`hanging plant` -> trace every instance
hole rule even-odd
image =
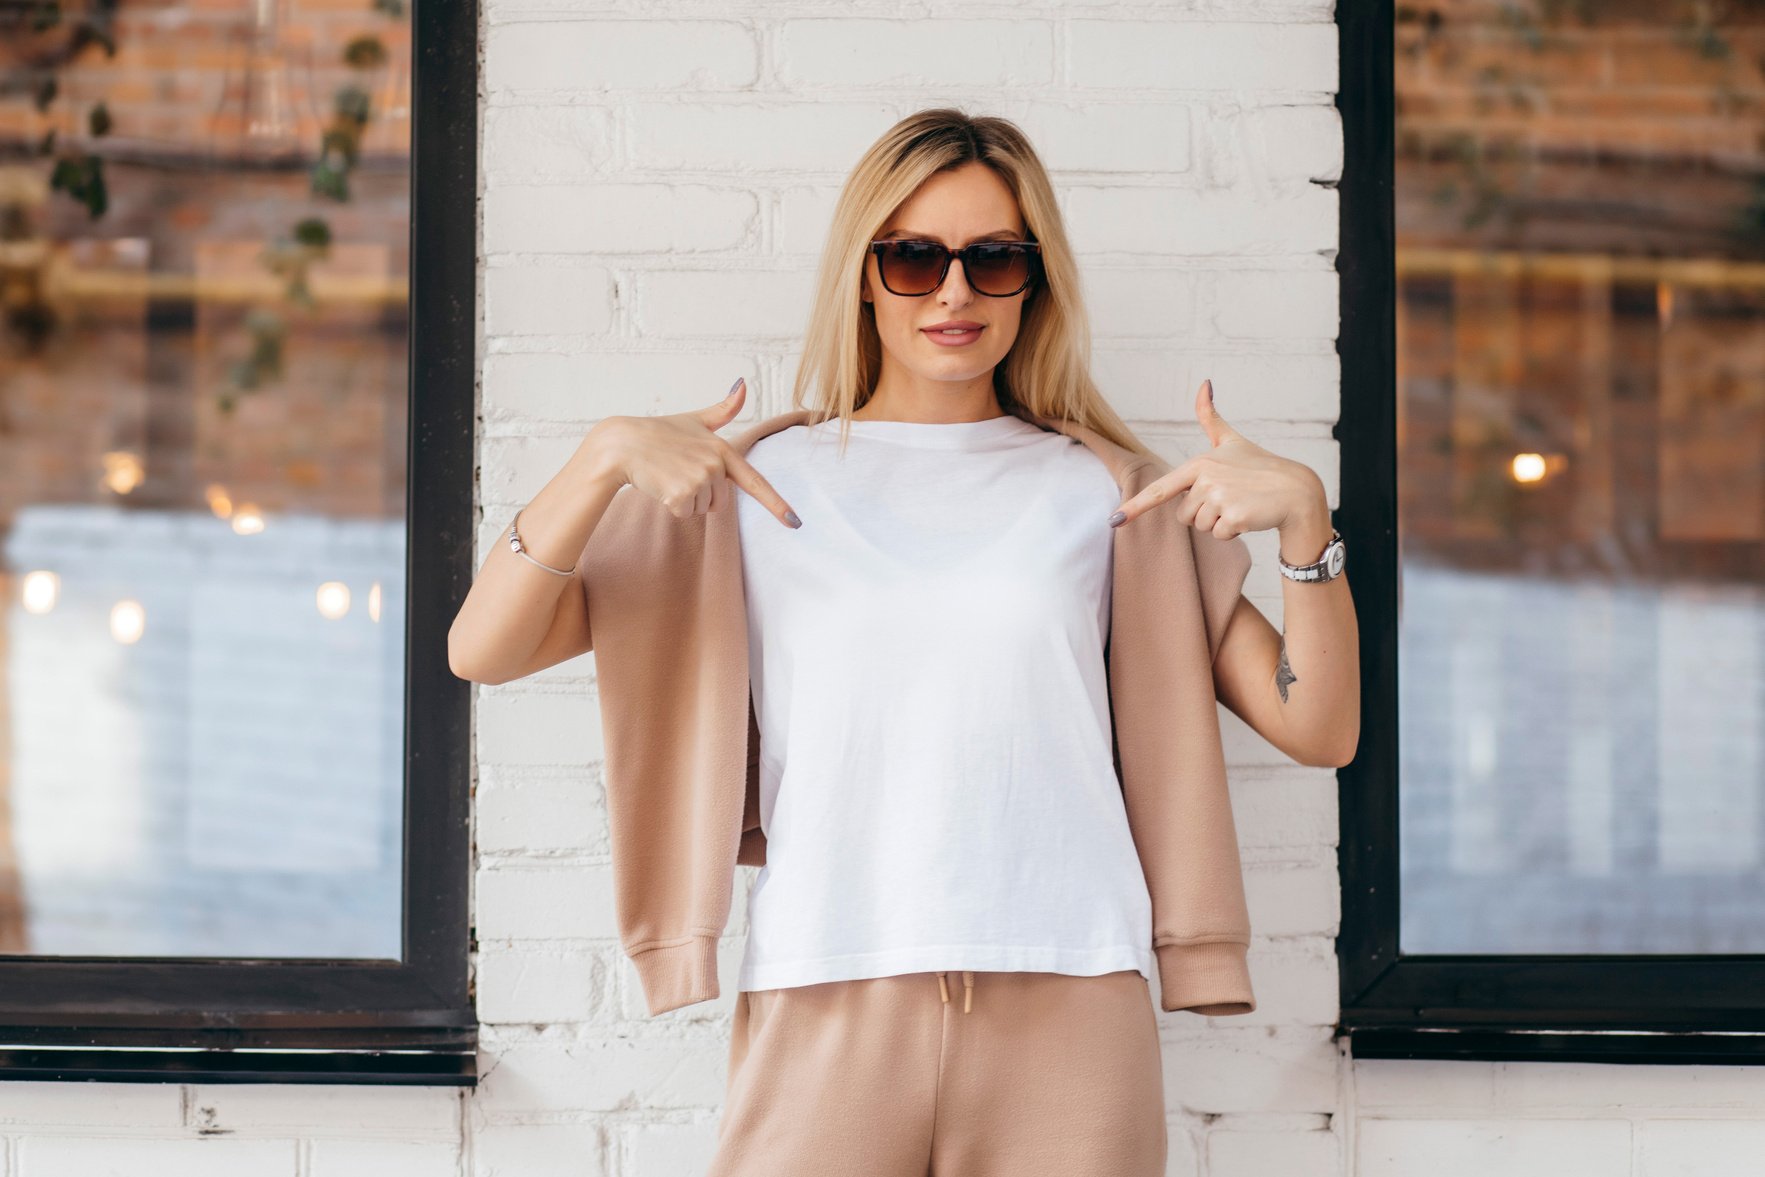
[[[9,47],[17,65],[0,76],[0,95],[26,89],[38,113],[48,115],[60,94],[60,74],[93,45],[101,48],[107,57],[115,57],[116,0],[89,0],[73,15],[66,13],[59,0],[37,0],[0,8],[0,43]],[[52,159],[49,186],[82,204],[93,221],[109,209],[103,158],[80,145],[62,145],[52,127],[37,144],[37,155]],[[86,111],[87,141],[100,139],[111,131],[112,117],[102,100]]]
[[[350,175],[361,157],[363,137],[371,119],[372,107],[366,74],[387,64],[390,56],[382,39],[368,33],[351,39],[342,50],[342,62],[356,72],[360,80],[340,86],[333,96],[331,117],[322,130],[318,156],[309,174],[311,194],[340,203],[350,201]],[[321,216],[302,219],[287,237],[271,242],[259,257],[263,266],[281,279],[284,304],[309,312],[315,306],[308,280],[312,265],[327,257],[332,238],[330,226]],[[277,309],[259,308],[247,315],[245,326],[252,342],[248,354],[234,361],[227,367],[232,391],[221,396],[220,407],[229,412],[237,402],[233,393],[257,390],[281,375],[287,317]],[[404,0],[371,0],[372,8],[390,18],[403,18]]]

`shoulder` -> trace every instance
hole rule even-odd
[[[1065,477],[1084,486],[1114,495],[1119,489],[1115,474],[1101,457],[1077,439],[1055,432],[1037,442],[1035,448],[1042,460]]]
[[[797,424],[784,426],[759,438],[748,445],[744,455],[749,462],[757,467],[793,460],[802,454],[805,444],[811,434],[808,425]]]

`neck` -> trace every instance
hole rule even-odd
[[[851,415],[853,420],[887,420],[924,423],[955,423],[979,421],[1004,415],[992,386],[991,371],[972,381],[958,385],[934,381],[931,387],[901,387],[884,376],[869,399]]]

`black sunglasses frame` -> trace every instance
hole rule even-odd
[[[973,242],[963,248],[954,250],[938,241],[912,238],[886,238],[870,241],[869,250],[877,256],[878,270],[884,286],[890,293],[905,297],[921,297],[936,292],[947,278],[952,258],[959,258],[963,260],[965,279],[968,275],[972,258],[978,250],[990,246],[1008,245],[1022,247],[1027,250],[1030,263],[1025,281],[1014,290],[1002,294],[982,290],[969,279],[969,284],[977,293],[990,297],[1013,297],[1032,285],[1041,275],[1040,244],[1034,241],[993,240]],[[932,247],[943,251],[943,260],[937,279],[928,290],[915,292],[898,291],[889,283],[883,263],[884,252],[889,246],[912,244]]]

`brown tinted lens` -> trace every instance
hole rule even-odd
[[[967,279],[976,290],[986,294],[1005,295],[1014,292],[1024,284],[1029,275],[1031,262],[1028,250],[1021,245],[1001,243],[978,245],[966,260],[965,270]]]
[[[938,246],[915,242],[889,243],[880,253],[879,260],[885,284],[895,293],[909,295],[928,293],[937,286],[944,263],[944,253]]]

